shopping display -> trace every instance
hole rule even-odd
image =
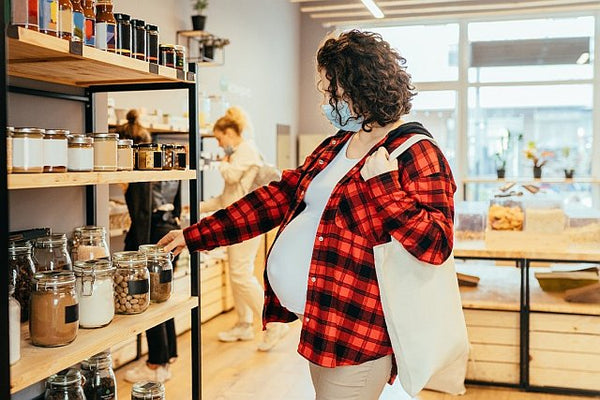
[[[116,171],[118,166],[117,163],[117,154],[119,135],[112,133],[100,133],[94,135],[94,171]]]
[[[52,234],[52,235],[41,237],[34,241],[33,256],[36,266],[37,272],[49,271],[72,270],[72,261],[67,248],[67,238],[65,234]]]
[[[134,251],[127,251],[123,252],[118,252],[113,254],[113,262],[116,269],[114,276],[114,301],[115,311],[120,314],[138,314],[144,312],[148,307],[150,303],[150,278],[147,266],[146,258],[142,253]]]
[[[71,135],[68,140],[67,167],[68,171],[79,172],[90,172],[94,170],[94,138],[83,135]]]
[[[130,15],[121,13],[115,13],[114,16],[117,24],[116,27],[116,53],[122,55],[127,56],[131,56],[132,44],[132,36],[131,19]]]
[[[49,377],[46,382],[46,388],[44,400],[87,400],[82,387],[83,381],[81,373],[78,369],[71,368]]]
[[[62,173],[67,171],[68,161],[68,137],[71,131],[58,129],[46,129],[43,138],[43,148],[44,172]]]
[[[15,128],[14,130],[12,143],[13,173],[42,173],[44,170],[44,145],[43,140],[45,129],[33,128]]]
[[[164,154],[162,150],[162,145],[154,143],[145,143],[137,145],[137,169],[142,170],[162,170],[164,165],[163,158]]]
[[[37,31],[39,28],[38,16],[39,18],[39,5],[38,0],[29,0],[25,1],[21,0],[12,0],[10,3],[11,17],[11,21],[13,25],[21,26],[30,29]]]
[[[14,278],[14,297],[20,304],[20,322],[26,322],[29,318],[29,308],[31,295],[33,284],[33,277],[36,271],[32,256],[32,248],[30,242],[18,243],[13,242],[9,245],[8,252],[8,268]]]
[[[110,257],[110,252],[107,239],[107,233],[105,227],[87,226],[75,228],[71,236],[71,253],[72,261],[85,261]]]
[[[150,276],[150,300],[154,302],[163,302],[168,300],[172,294],[174,289],[173,280],[173,274],[172,253],[165,251],[162,247],[155,245],[141,245],[138,250],[145,255]]]
[[[95,45],[96,27],[95,29],[96,19],[94,4],[94,0],[83,0],[84,17],[85,19],[84,24],[85,28],[84,35],[84,42],[86,46],[94,47]]]
[[[81,362],[81,373],[85,379],[85,383],[83,389],[87,400],[117,400],[117,384],[115,375],[112,366],[112,359],[110,351],[104,351],[89,358]]]
[[[122,171],[130,171],[134,169],[133,140],[127,139],[122,139],[118,141],[117,160],[117,170]]]
[[[71,0],[72,5],[73,9],[73,41],[80,42],[84,42],[85,38],[85,20],[84,11],[82,3],[82,0]]]
[[[142,61],[146,61],[146,24],[144,20],[136,19],[132,19],[131,22],[132,37],[131,52],[132,57]]]
[[[76,279],[76,287],[79,300],[79,326],[82,328],[99,328],[108,325],[112,320],[115,313],[114,301],[113,276],[115,269],[110,261],[105,259],[99,259],[87,261],[77,261],[74,265],[74,271]]]

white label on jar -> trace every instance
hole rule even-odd
[[[82,328],[95,328],[104,326],[108,324],[112,321],[115,312],[114,301],[113,281],[111,277],[105,277],[101,278],[97,277],[93,285],[87,279],[84,283],[81,277],[78,277],[76,283],[77,292],[79,300],[79,323]]]
[[[86,148],[80,148],[77,147],[73,148],[68,148],[68,170],[73,171],[93,171],[94,167],[94,151],[92,147]]]
[[[43,139],[39,138],[31,138],[13,137],[13,167],[26,169],[34,167],[43,167],[44,157]]]
[[[62,139],[54,140],[47,139],[43,140],[44,156],[44,166],[53,167],[66,167],[68,163],[68,143],[67,139]]]

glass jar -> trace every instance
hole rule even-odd
[[[44,150],[44,172],[56,172],[63,173],[67,171],[68,159],[68,137],[70,133],[68,130],[54,129],[46,129],[43,140]]]
[[[83,0],[84,20],[84,41],[85,45],[93,47],[95,46],[95,42],[96,30],[95,28],[96,18],[94,7],[94,0]]]
[[[82,385],[82,377],[81,372],[75,369],[69,369],[49,377],[46,382],[46,388],[44,400],[86,400]]]
[[[164,163],[163,164],[163,169],[166,170],[170,170],[174,169],[174,157],[173,159],[174,152],[174,148],[175,146],[171,144],[164,144],[163,143],[162,148],[163,155],[162,155]]]
[[[13,136],[14,128],[12,127],[7,127],[6,130],[6,136],[7,140],[6,144],[7,162],[7,172],[8,174],[12,173],[13,165]]]
[[[95,47],[102,50],[106,50],[110,52],[116,52],[116,21],[113,14],[113,4],[112,0],[96,0],[96,28]]]
[[[181,45],[176,45],[174,46],[175,54],[175,68],[181,70],[185,70],[187,69],[186,58],[186,50],[185,46]]]
[[[73,41],[80,42],[84,42],[85,23],[84,10],[82,6],[82,0],[71,0],[72,5],[73,9]]]
[[[68,163],[67,168],[69,171],[84,172],[90,172],[94,170],[94,140],[92,137],[88,137],[84,135],[71,135],[68,139]]]
[[[117,171],[117,158],[118,134],[110,133],[94,134],[94,171]]]
[[[159,47],[159,64],[166,67],[175,68],[175,46],[168,44],[161,44]]]
[[[121,13],[114,14],[116,22],[117,39],[116,46],[116,53],[130,57],[132,48],[132,34],[131,19],[130,15]]]
[[[57,36],[58,12],[58,0],[39,0],[39,30],[43,33],[53,36]]]
[[[72,234],[71,247],[71,255],[73,262],[78,261],[87,261],[95,259],[110,257],[110,251],[108,246],[106,229],[104,227],[88,226],[84,226],[75,228]]]
[[[522,231],[523,229],[525,217],[523,204],[521,200],[514,197],[498,197],[491,200],[488,212],[488,230],[497,231]]]
[[[24,27],[33,30],[38,31],[39,27],[38,23],[39,13],[39,5],[38,0],[12,0],[10,5],[11,9],[11,24]]]
[[[152,143],[144,143],[138,145],[138,160],[137,169],[142,170],[162,170],[163,166],[163,156],[160,144]]]
[[[32,250],[31,246],[28,242],[19,244],[11,243],[8,249],[8,257],[9,269],[14,277],[15,292],[14,296],[21,305],[21,309],[20,322],[26,322],[29,317],[29,307],[33,282],[33,278],[36,269],[32,257]]]
[[[131,56],[139,60],[146,61],[146,32],[145,27],[146,25],[144,20],[136,19],[131,19],[132,35],[132,49]]]
[[[154,64],[158,64],[159,60],[159,28],[157,25],[148,24],[146,27],[146,42],[147,48],[146,55],[147,61]]]
[[[121,171],[129,171],[133,170],[134,166],[133,144],[133,140],[127,139],[122,139],[118,141],[118,164],[117,169]]]
[[[153,245],[141,245],[138,250],[145,255],[150,276],[150,299],[154,302],[163,302],[168,300],[173,292],[173,274],[172,253],[164,251],[161,246]]]
[[[33,250],[33,256],[35,263],[37,272],[47,271],[72,270],[72,263],[67,248],[67,239],[65,234],[55,234],[36,239]]]
[[[131,400],[165,400],[165,389],[163,384],[159,382],[145,381],[143,382],[138,382],[133,384],[131,394]]]
[[[20,347],[20,322],[21,308],[19,302],[13,297],[15,289],[13,285],[9,285],[8,303],[9,331],[9,364],[13,365],[21,358]]]
[[[74,271],[76,278],[76,288],[79,301],[80,316],[79,317],[79,326],[82,328],[99,328],[107,325],[112,321],[115,311],[113,300],[114,296],[113,281],[114,268],[109,260],[105,259],[97,259],[86,261],[77,261],[74,265]]]
[[[95,355],[88,359],[82,361],[81,365],[82,373],[85,379],[85,383],[83,389],[87,400],[117,400],[116,379],[112,366],[112,359],[110,351],[106,351]]]
[[[36,128],[17,128],[14,130],[13,143],[13,173],[42,173],[44,169],[44,146],[43,139],[45,130]]]
[[[115,311],[120,314],[138,314],[143,312],[148,308],[150,301],[150,280],[145,255],[135,251],[126,251],[124,252],[118,252],[113,254],[113,264],[116,268],[114,276],[114,301]]]
[[[183,145],[176,145],[173,150],[174,152],[173,156],[174,162],[174,169],[179,170],[185,170],[187,167],[187,151],[185,146]]]
[[[64,346],[72,342],[77,337],[79,322],[79,304],[75,286],[75,277],[72,271],[48,271],[35,273],[34,284],[31,300],[29,327],[31,341],[35,346],[50,347]]]
[[[73,31],[73,7],[70,0],[58,0],[58,20],[57,27],[58,37],[70,41],[72,37]]]

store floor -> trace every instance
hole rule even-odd
[[[203,400],[313,400],[314,396],[306,361],[297,354],[296,350],[300,329],[299,322],[291,324],[292,329],[283,341],[269,353],[256,352],[256,346],[259,336],[253,342],[221,343],[217,341],[216,336],[219,331],[229,328],[235,321],[235,312],[229,312],[213,319],[202,326],[203,358],[202,362],[203,380]],[[587,397],[566,396],[519,392],[515,390],[486,388],[470,386],[465,396],[457,397],[426,391],[417,396],[418,400],[560,400],[591,399]],[[190,378],[190,356],[188,351],[180,352],[180,358],[173,366],[173,378],[166,383],[167,400],[187,400],[191,389]],[[124,368],[117,372],[119,398],[129,399],[131,386],[123,381]],[[190,349],[191,336],[189,332],[179,337],[179,347],[183,350]],[[379,400],[409,400],[408,397],[399,397],[388,388]]]

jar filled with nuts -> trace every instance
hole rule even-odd
[[[165,251],[161,246],[153,245],[141,245],[138,250],[145,255],[147,262],[147,266],[150,273],[150,299],[154,302],[163,302],[169,299],[173,291],[173,274],[172,253]]]
[[[114,292],[115,312],[121,314],[138,314],[143,312],[148,308],[150,301],[150,276],[144,254],[133,251],[128,251],[124,252],[118,252],[113,254],[113,264],[116,268],[114,276]]]

